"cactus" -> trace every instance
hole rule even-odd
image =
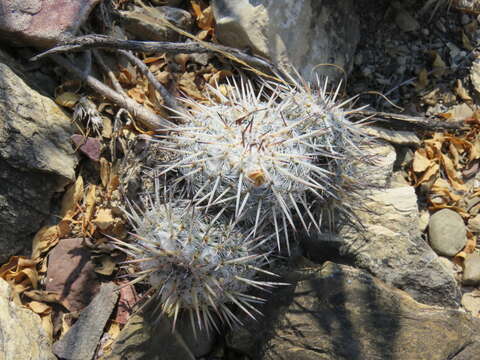
[[[219,330],[218,321],[228,325],[241,324],[240,318],[230,309],[229,304],[236,305],[251,318],[260,313],[253,304],[263,302],[261,298],[245,294],[250,286],[262,289],[270,288],[277,283],[255,280],[255,276],[260,272],[272,275],[269,271],[261,269],[268,260],[266,255],[255,252],[262,243],[250,233],[245,235],[234,222],[225,220],[221,212],[212,218],[193,206],[187,201],[170,199],[162,201],[157,190],[155,198],[146,197],[143,211],[130,206],[126,213],[134,229],[134,243],[113,239],[113,245],[132,257],[124,263],[125,267],[136,267],[135,271],[128,274],[132,279],[131,284],[147,280],[154,290],[154,294],[150,300],[154,302],[158,317],[165,315],[173,318],[173,330],[180,312],[187,310],[194,332],[196,327],[209,331],[213,328]]]

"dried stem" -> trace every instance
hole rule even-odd
[[[132,99],[130,97],[122,95],[107,86],[92,76],[85,73],[70,62],[70,61],[59,55],[52,55],[52,60],[83,81],[96,92],[125,109],[148,129],[156,131],[166,127],[170,128],[176,126],[173,123],[161,117],[142,106]]]

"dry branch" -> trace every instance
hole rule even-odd
[[[376,123],[376,125],[387,124],[390,126],[403,128],[407,127],[413,130],[412,128],[431,131],[442,130],[458,130],[466,128],[466,125],[464,121],[444,121],[415,116],[390,113],[363,110],[351,114],[353,117],[364,118],[369,118],[369,120]]]
[[[221,45],[209,43],[207,47],[198,42],[181,43],[171,42],[139,41],[118,39],[108,36],[95,34],[80,36],[67,41],[62,44],[37,55],[30,59],[34,61],[49,55],[61,53],[84,51],[90,49],[96,48],[109,49],[120,49],[141,52],[150,52],[176,54],[205,53],[213,52],[226,53],[235,57],[254,67],[260,68],[269,71],[275,66],[267,60],[256,56],[249,55],[237,49]]]
[[[126,110],[146,127],[151,130],[157,131],[166,127],[171,128],[175,126],[173,123],[161,117],[142,106],[129,97],[120,94],[90,75],[88,75],[71,63],[70,61],[59,55],[52,55],[52,60],[64,68],[78,78],[83,81],[96,92],[118,105]]]

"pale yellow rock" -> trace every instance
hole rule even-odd
[[[50,340],[42,327],[40,317],[28,309],[15,304],[11,299],[14,295],[12,289],[6,281],[0,278],[0,360],[55,360],[56,358],[52,352]]]

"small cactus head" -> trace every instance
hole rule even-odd
[[[318,218],[311,210],[312,198],[318,203],[326,203],[331,198],[336,198],[342,184],[337,181],[341,175],[342,163],[362,156],[359,144],[366,139],[358,126],[347,120],[347,113],[342,108],[347,102],[339,104],[336,100],[336,93],[331,96],[327,94],[327,85],[315,91],[307,85],[274,85],[266,82],[257,93],[251,83],[243,81],[239,83],[233,82],[232,90],[227,96],[215,89],[211,89],[219,103],[202,104],[190,99],[183,100],[189,109],[178,114],[184,124],[169,135],[160,136],[158,140],[164,147],[179,155],[175,160],[162,166],[161,175],[175,169],[180,175],[176,182],[185,181],[196,205],[208,208],[219,206],[238,217],[243,213],[242,221],[253,226],[254,232],[264,223],[270,224],[279,245],[281,233],[286,236],[288,245],[288,229],[296,229],[297,219],[307,231],[314,225],[319,231]]]
[[[159,315],[173,316],[173,329],[180,312],[188,312],[193,328],[205,329],[209,332],[212,327],[219,330],[217,323],[219,321],[230,326],[241,322],[230,308],[232,304],[253,318],[255,313],[259,313],[254,304],[264,300],[247,294],[247,290],[251,286],[263,289],[271,287],[276,283],[254,280],[257,272],[271,273],[260,268],[267,262],[266,256],[253,252],[259,245],[258,240],[246,235],[231,222],[224,222],[225,218],[220,214],[213,218],[206,215],[185,201],[175,200],[165,202],[158,198],[154,201],[148,197],[143,210],[135,210],[131,207],[127,213],[135,232],[133,243],[113,239],[114,245],[133,258],[125,262],[126,267],[136,266],[136,271],[128,273],[133,278],[131,283],[146,281],[153,287],[153,295],[150,299]]]

